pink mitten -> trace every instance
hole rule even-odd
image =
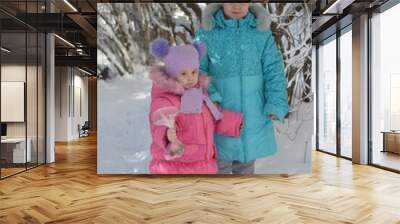
[[[160,126],[165,126],[168,128],[174,128],[175,124],[175,119],[179,112],[179,109],[175,107],[163,107],[165,108],[161,108],[154,112],[154,117],[153,121],[155,125]],[[184,150],[184,146],[182,143],[178,142],[172,142],[174,143],[169,143],[165,151],[164,156],[166,160],[170,160],[181,157],[183,154]]]
[[[175,143],[169,143],[164,154],[164,158],[167,160],[172,160],[178,158],[182,156],[184,151],[184,145],[182,143],[178,142],[173,142]]]

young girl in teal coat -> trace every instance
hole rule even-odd
[[[197,32],[195,39],[204,42],[207,47],[207,55],[201,59],[200,69],[213,78],[208,91],[210,97],[215,103],[219,103],[224,108],[244,113],[244,130],[242,130],[240,138],[236,138],[219,135],[214,136],[218,154],[218,173],[250,174],[254,173],[254,163],[256,159],[272,155],[277,151],[274,129],[271,119],[278,119],[282,121],[288,112],[287,85],[282,57],[278,49],[270,28],[271,20],[266,10],[259,3],[211,3],[204,9],[202,17],[202,25]]]

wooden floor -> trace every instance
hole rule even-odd
[[[389,152],[383,152],[376,150],[373,155],[373,160],[374,164],[377,164],[382,166],[391,168],[393,169],[400,170],[400,154],[397,154]]]
[[[0,181],[0,223],[165,223],[343,223],[400,223],[400,175],[368,166],[352,165],[350,161],[336,158],[316,151],[313,155],[313,171],[312,175],[274,176],[216,176],[212,177],[198,176],[142,176],[126,175],[100,176],[96,174],[96,138],[90,137],[83,140],[66,144],[56,144],[56,163],[39,167]]]
[[[27,163],[26,166],[28,167],[25,167],[25,164],[18,164],[18,167],[5,167],[7,168],[2,167],[0,171],[1,173],[1,178],[5,178],[12,175],[18,174],[18,173],[26,171],[28,169],[32,169],[38,166],[37,165],[36,163]]]
[[[21,168],[17,167],[19,168],[1,168],[1,176],[2,178],[5,177],[21,172],[25,171],[26,169],[25,167]]]

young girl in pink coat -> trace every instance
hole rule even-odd
[[[149,119],[152,138],[151,151],[152,158],[149,167],[151,174],[217,174],[216,151],[214,143],[214,132],[233,137],[239,137],[243,117],[242,113],[221,110],[213,104],[207,94],[207,90],[209,81],[207,76],[199,74],[199,60],[205,53],[205,46],[201,43],[171,47],[166,40],[159,38],[151,43],[150,50],[152,55],[164,62],[162,66],[153,66],[150,72],[150,77],[153,81]],[[166,118],[172,124],[162,125]]]

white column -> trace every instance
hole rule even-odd
[[[46,140],[47,146],[46,150],[47,156],[46,163],[51,163],[55,161],[54,135],[55,133],[55,74],[54,69],[55,65],[54,50],[55,45],[54,44],[54,34],[47,34],[46,40],[47,50],[46,54],[47,66],[47,74],[46,78],[47,90],[46,95],[47,99],[46,118],[47,123],[46,128],[47,132],[46,133]]]
[[[54,35],[50,33],[46,35],[46,63],[47,61],[46,70],[46,163],[50,163],[55,162],[55,147],[54,143],[55,125],[55,64],[55,48]],[[54,7],[49,0],[46,6],[48,8],[47,12],[54,12]]]
[[[316,61],[316,46],[313,45],[312,48],[312,73],[311,84],[313,95],[312,97],[313,101],[313,111],[314,117],[313,122],[313,126],[312,145],[312,150],[315,150],[316,148],[316,115],[316,106],[317,108],[316,96],[317,92],[316,91],[316,75],[317,73],[316,68],[317,70]]]
[[[353,33],[352,38],[353,53],[352,57],[353,67],[352,65],[353,73],[352,88],[353,99],[352,103],[353,108],[352,119],[352,145],[353,149],[352,154],[352,159],[354,163],[361,164],[367,164],[368,160],[368,81],[368,63],[367,59],[368,55],[368,42],[367,38],[368,32],[368,15],[363,15],[353,20],[352,29]]]

